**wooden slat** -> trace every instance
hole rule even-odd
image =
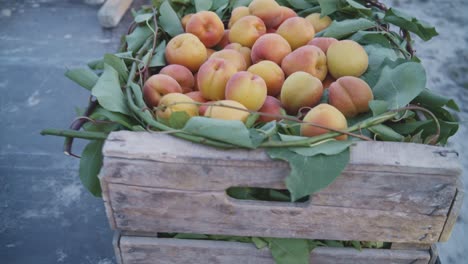
[[[263,150],[222,150],[191,143],[166,135],[151,133],[118,132],[110,135],[104,147],[104,164],[100,174],[104,198],[111,224],[115,229],[140,233],[175,232],[222,234],[251,236],[296,237],[326,239],[399,242],[406,243],[433,243],[438,241],[445,224],[447,231],[452,228],[451,222],[446,222],[459,182],[460,168],[456,155],[452,155],[443,148],[417,144],[382,142],[358,142],[352,146],[350,162],[341,176],[327,188],[313,195],[308,203],[304,204],[240,201],[227,196],[225,190],[230,187],[243,186],[285,189],[284,180],[290,171],[286,162],[270,160]],[[452,206],[452,210],[460,210],[458,206]],[[456,218],[456,214],[450,212],[451,216]]]
[[[102,27],[109,28],[117,26],[123,16],[130,6],[133,0],[107,0],[101,8],[98,13],[98,18],[100,23]]]
[[[124,261],[123,263],[120,247],[120,242],[121,236],[120,232],[116,231],[114,234],[113,240],[112,242],[114,250],[116,260],[117,264],[124,264]]]
[[[439,240],[441,242],[445,242],[449,239],[452,232],[454,226],[456,222],[462,206],[464,195],[463,184],[459,181],[457,190],[456,195],[451,206],[449,214],[443,230]]]
[[[180,264],[193,263],[216,264],[275,264],[268,249],[257,250],[253,244],[233,242],[192,240],[170,239],[165,239],[146,237],[138,237],[122,236],[120,243],[120,249],[123,260],[123,264]],[[359,263],[363,264],[410,263],[427,264],[430,258],[429,251],[409,250],[365,249],[360,252],[351,248],[330,248],[320,247],[312,250],[310,263],[319,264],[340,264]]]
[[[437,241],[445,221],[445,216],[429,216],[417,214],[323,206],[317,206],[306,204],[294,204],[252,201],[242,201],[231,199],[223,192],[194,192],[140,187],[117,184],[110,184],[109,188],[117,230],[122,230],[140,232],[168,232],[222,234],[245,236],[287,237],[320,239],[400,242],[433,243]]]

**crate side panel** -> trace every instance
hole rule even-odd
[[[195,263],[218,264],[236,264],[240,263],[251,264],[275,264],[268,249],[257,250],[253,244],[233,242],[192,240],[170,239],[164,239],[148,237],[134,237],[122,236],[120,243],[120,248],[123,259],[123,264],[148,264],[152,263],[169,264]],[[360,252],[351,248],[324,248],[320,247],[313,250],[311,256],[310,263],[319,264],[339,264],[360,263],[364,264],[383,263],[387,263],[406,264],[410,263],[427,264],[430,258],[429,251],[407,250],[364,249]]]
[[[433,243],[437,241],[446,219],[444,216],[430,216],[406,213],[324,206],[317,206],[309,204],[297,204],[245,201],[240,201],[229,198],[224,192],[196,192],[150,188],[114,184],[110,184],[110,197],[118,230],[150,233],[159,232],[200,233],[248,236],[286,237],[322,239],[400,242]]]

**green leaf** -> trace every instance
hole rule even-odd
[[[88,68],[75,68],[77,69],[72,69],[68,70],[65,72],[65,76],[79,85],[87,89],[87,90],[91,90],[98,80],[99,77],[93,71]]]
[[[268,246],[267,240],[266,242],[263,238],[255,237],[251,237],[252,241],[255,245],[257,249],[261,249],[266,247],[267,246]]]
[[[388,110],[389,106],[388,102],[381,100],[373,100],[369,102],[369,107],[371,110],[373,114],[373,116],[377,116],[384,113]]]
[[[249,129],[250,135],[251,140],[254,147],[257,147],[263,142],[267,139],[273,137],[277,132],[277,125],[276,121],[272,121],[267,123],[261,127],[256,129],[253,128]]]
[[[100,182],[98,176],[100,170],[102,166],[103,157],[102,154],[102,148],[105,141],[99,140],[94,140],[89,142],[84,149],[82,153],[80,161],[79,172],[80,178],[83,184],[88,190],[92,194],[97,197],[101,197],[101,189]]]
[[[369,16],[372,14],[372,10],[357,2],[358,1],[350,0],[346,0],[346,1],[349,5],[349,7],[344,8],[343,12],[344,11],[356,11],[366,15]]]
[[[331,140],[309,147],[302,147],[288,148],[292,151],[303,156],[307,156],[308,157],[317,155],[322,154],[327,156],[334,155],[338,154],[348,149],[353,143],[354,142],[350,140],[342,141],[335,140]]]
[[[279,159],[287,161],[291,169],[290,175],[286,179],[286,185],[292,196],[292,200],[295,201],[303,197],[318,191],[326,187],[334,181],[339,176],[346,166],[349,161],[349,148],[338,154],[329,156],[321,154],[309,157],[298,154],[286,148],[272,148],[267,150],[268,155],[273,159]]]
[[[434,122],[431,120],[427,120],[423,121],[416,121],[401,123],[389,124],[389,128],[390,127],[396,132],[403,135],[412,134],[419,130],[422,126],[429,124]]]
[[[426,41],[430,40],[433,37],[438,35],[436,29],[432,26],[415,18],[401,11],[394,8],[390,8],[385,14],[384,21],[395,25],[403,29],[405,29],[416,34],[422,39]]]
[[[318,0],[321,10],[321,16],[326,16],[338,11],[339,7],[342,2],[341,0]]]
[[[145,14],[140,14],[136,16],[134,20],[136,23],[140,23],[148,21],[153,17],[153,14],[151,13],[143,13]]]
[[[105,54],[104,57],[104,63],[112,67],[118,72],[119,76],[123,78],[123,82],[127,82],[126,81],[128,78],[128,71],[127,67],[121,58],[120,58],[113,54]]]
[[[426,83],[426,74],[424,68],[420,63],[410,62],[405,62],[396,66],[388,64],[384,66],[381,72],[380,77],[373,88],[373,92],[375,100],[386,100],[389,104],[389,108],[392,109],[403,107],[408,104],[424,90]]]
[[[174,236],[174,238],[181,239],[197,239],[204,240],[210,238],[206,235],[202,234],[194,234],[182,233],[178,233],[178,234]]]
[[[382,45],[374,44],[372,45],[368,45],[364,46],[369,58],[369,65],[367,70],[361,78],[365,80],[369,85],[371,87],[375,86],[381,76],[382,68],[387,65],[396,65],[406,61],[402,59],[399,60],[400,56],[397,53],[393,48],[387,48],[380,46]]]
[[[173,112],[168,120],[169,126],[175,129],[182,129],[190,118],[192,118],[184,111],[180,111],[178,112]]]
[[[253,126],[260,116],[258,113],[253,113],[255,114],[250,114],[247,119],[245,123],[245,126],[248,128],[254,127]]]
[[[166,64],[165,57],[166,41],[164,40],[162,40],[156,48],[155,50],[155,54],[153,56],[149,65],[151,67],[165,66]]]
[[[187,123],[183,129],[183,131],[204,137],[235,145],[240,147],[249,148],[254,148],[251,140],[249,131],[241,121],[236,121],[216,119],[209,118],[203,117],[192,117]]]
[[[180,19],[170,4],[167,0],[161,4],[159,12],[160,13],[159,20],[160,26],[172,37],[173,37],[184,32]]]
[[[358,241],[351,241],[351,245],[356,249],[359,251],[362,251],[362,246],[360,242]]]
[[[117,112],[128,115],[129,111],[126,104],[126,100],[120,86],[119,77],[117,71],[112,67],[106,64],[105,64],[103,73],[98,80],[96,84],[92,89],[92,95],[96,97],[100,105],[106,109],[113,112]]]
[[[234,0],[232,7],[233,9],[240,6],[247,6],[254,0],[236,0],[235,2]]]
[[[387,32],[383,31],[364,31],[360,30],[362,31],[358,31],[349,38],[350,39],[355,41],[362,45],[375,44],[381,45],[382,47],[389,48],[394,48],[388,38],[391,34]]]
[[[415,103],[432,106],[433,107],[442,107],[446,106],[451,109],[459,112],[460,110],[459,106],[458,106],[454,100],[437,94],[428,89],[426,89],[420,93],[414,100],[414,104]]]
[[[312,8],[315,6],[307,1],[301,0],[285,0],[295,9],[303,9]]]
[[[217,10],[223,8],[223,9],[226,8],[229,3],[229,0],[214,0],[216,1],[211,1],[213,2],[211,8],[213,10]]]
[[[356,19],[351,19],[340,21],[333,21],[329,27],[323,31],[323,37],[331,37],[341,39],[354,33],[361,30],[365,30],[376,26],[376,23],[370,20],[363,18]]]
[[[97,70],[103,70],[104,66],[104,64],[103,59],[96,59],[98,60],[94,60],[87,63],[88,67],[91,69],[96,71]]]
[[[134,31],[130,34],[125,37],[127,43],[128,49],[129,50],[135,52],[136,52],[153,33],[146,25],[143,25],[136,27]]]
[[[211,0],[193,0],[195,5],[196,11],[197,12],[210,10],[213,4],[213,1]]]
[[[90,118],[92,119],[96,119],[103,120],[103,118],[110,121],[115,122],[125,127],[130,130],[133,130],[133,127],[137,125],[137,122],[131,118],[127,116],[120,113],[114,112],[109,111],[101,107],[99,107],[91,114]]]
[[[344,247],[344,245],[342,241],[330,240],[325,240],[324,242],[326,246],[331,247],[336,247],[341,248],[339,247]]]
[[[379,138],[385,141],[389,141],[402,142],[405,138],[400,134],[395,131],[391,128],[385,125],[381,124],[367,128]]]
[[[274,259],[276,263],[287,264],[309,264],[309,260],[310,256],[309,247],[307,240],[303,239],[279,238],[264,238],[268,243],[269,248]]]

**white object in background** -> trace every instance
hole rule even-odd
[[[133,0],[107,0],[105,4],[101,8],[98,13],[98,18],[100,23],[102,27],[109,28],[117,26],[123,16],[130,6]]]

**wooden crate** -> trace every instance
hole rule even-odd
[[[270,160],[263,150],[221,150],[184,141],[168,135],[153,133],[116,132],[110,135],[103,149],[104,162],[100,177],[107,214],[112,227],[125,233],[150,236],[160,232],[173,232],[249,236],[392,242],[396,245],[408,245],[428,249],[430,244],[447,240],[460,210],[463,193],[460,177],[461,171],[457,155],[445,148],[416,144],[384,142],[358,142],[352,146],[350,162],[340,177],[328,187],[313,195],[307,203],[288,203],[238,200],[226,195],[226,188],[240,186],[285,189],[284,180],[290,171],[286,162]]]
[[[114,247],[116,254],[116,258],[119,264],[186,264],[190,263],[199,264],[274,264],[271,254],[267,248],[257,250],[253,244],[248,243],[179,239],[166,239],[152,237],[130,236],[121,235],[117,233],[114,239]],[[339,248],[319,247],[314,249],[311,254],[310,263],[317,264],[348,264],[352,263],[369,264],[384,264],[388,263],[397,264],[420,264],[435,263],[437,256],[437,250],[434,246],[428,249],[365,249],[361,251],[351,248]]]

